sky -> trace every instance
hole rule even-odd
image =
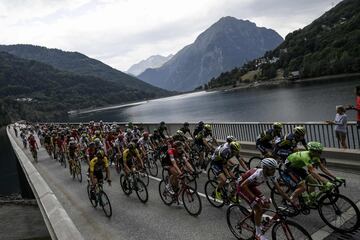
[[[124,72],[132,65],[153,55],[159,54],[165,56],[175,53],[187,45],[193,43],[198,35],[224,16],[232,16],[239,19],[250,20],[259,26],[274,29],[283,37],[293,31],[304,27],[341,1],[342,0],[0,0],[0,44],[30,44],[61,49],[65,51],[76,51],[101,61]]]

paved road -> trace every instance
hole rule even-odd
[[[64,169],[60,164],[49,157],[44,148],[40,148],[38,155],[39,161],[36,167],[64,207],[80,231],[86,239],[201,239],[235,239],[229,230],[226,223],[226,207],[219,209],[212,207],[205,198],[201,197],[203,209],[201,215],[197,217],[190,216],[182,206],[165,206],[161,200],[158,191],[158,181],[152,178],[148,188],[149,200],[146,204],[142,204],[135,194],[126,197],[121,189],[119,182],[119,176],[113,168],[111,171],[113,183],[111,187],[105,186],[104,190],[109,196],[113,209],[113,216],[109,220],[104,214],[100,208],[94,210],[88,199],[86,189],[86,181],[80,183],[70,177],[68,168]],[[298,216],[294,219],[307,229],[313,235],[314,239],[322,239],[326,236],[330,239],[336,239],[339,235],[332,235],[328,236],[327,231],[332,232],[322,221],[317,212],[313,211],[309,216]],[[347,188],[340,191],[359,205],[360,195],[360,177],[358,173],[346,172],[333,169],[336,174],[347,179]],[[203,193],[206,175],[200,177],[198,185],[198,191]],[[360,239],[360,231],[346,237],[348,239]],[[26,150],[27,154],[31,160],[31,153]],[[21,147],[21,142],[17,138],[17,142]],[[87,166],[83,165],[83,169],[87,169]]]

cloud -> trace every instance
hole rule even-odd
[[[248,19],[260,26],[274,29],[284,37],[288,33],[308,24],[341,0],[299,0],[295,1],[281,0],[196,0],[88,0],[9,0],[0,2],[0,27],[2,31],[0,38],[0,44],[28,43],[71,51],[77,51],[98,59],[118,69],[125,70],[133,64],[152,55],[157,54],[167,55],[176,52],[185,46],[193,42],[199,34],[223,16],[232,16],[242,19]]]

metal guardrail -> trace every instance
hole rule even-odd
[[[221,123],[211,123],[213,131],[213,135],[220,140],[225,140],[227,135],[233,135],[240,141],[255,142],[258,135],[262,132],[272,127],[272,122],[225,122]],[[339,148],[340,145],[336,138],[335,133],[333,129],[334,125],[330,125],[324,122],[289,122],[287,123],[283,123],[283,135],[291,132],[294,127],[299,126],[304,126],[307,132],[305,137],[307,141],[320,141],[325,147],[332,148]],[[356,122],[350,121],[347,125],[347,141],[349,149],[360,149],[360,129],[357,129]],[[135,125],[142,126],[150,132],[159,126],[159,123],[144,123],[134,122]],[[178,129],[182,127],[182,123],[166,123],[170,134],[175,133]],[[127,124],[124,122],[104,122],[104,124],[109,124],[116,123],[123,127]],[[197,123],[190,123],[190,129],[193,130]],[[80,123],[76,122],[77,123],[58,123],[63,124],[77,125]]]
[[[272,127],[272,123],[213,123],[213,132],[216,137],[220,139],[225,139],[227,135],[233,135],[241,141],[245,141],[254,142],[259,134],[264,131]],[[285,134],[292,132],[292,129],[297,126],[303,126],[306,130],[306,134],[305,136],[307,141],[318,141],[322,143],[325,147],[332,148],[338,148],[340,147],[339,143],[336,138],[335,133],[333,129],[333,125],[330,125],[323,122],[296,122],[292,123],[283,123],[283,129],[282,133]],[[360,128],[358,130],[355,122],[349,122],[347,126],[347,141],[349,149],[360,149]]]

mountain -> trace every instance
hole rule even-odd
[[[15,56],[29,60],[33,60],[47,64],[48,64],[60,70],[69,72],[80,75],[88,75],[114,82],[119,83],[121,87],[126,87],[135,91],[144,92],[145,95],[152,95],[156,97],[166,96],[170,94],[164,90],[143,82],[136,78],[128,75],[109,66],[95,59],[90,58],[83,54],[76,52],[68,52],[57,49],[50,49],[38,46],[18,44],[19,45],[0,45],[0,51],[7,52]]]
[[[206,83],[212,78],[217,76],[222,72],[229,70],[248,61],[263,55],[267,51],[276,47],[283,41],[282,37],[273,30],[261,27],[257,27],[256,24],[249,21],[239,20],[233,17],[224,17],[198,36],[194,43],[187,46],[174,55],[175,56],[161,67],[156,69],[148,69],[137,77],[153,85],[170,90],[184,91],[191,90],[198,86]]]
[[[125,72],[127,73],[136,76],[140,75],[143,72],[147,69],[150,68],[158,68],[160,67],[174,56],[171,53],[170,55],[166,57],[159,55],[155,55],[151,56],[145,60],[140,61],[140,62],[133,65]]]
[[[0,122],[3,118],[15,120],[21,119],[46,121],[47,120],[66,120],[67,116],[67,111],[81,108],[96,107],[154,97],[154,94],[148,94],[136,89],[124,87],[121,83],[108,81],[94,76],[79,75],[59,70],[49,65],[32,60],[23,59],[4,52],[0,52],[0,112],[2,116]]]
[[[241,67],[233,69],[231,72],[224,72],[216,79],[212,80],[209,84],[210,88],[226,85],[233,85],[237,81],[242,81],[246,75],[250,75],[251,72],[257,72],[257,76],[256,80],[283,79],[304,78],[309,78],[348,73],[360,73],[360,0],[344,0],[331,9],[307,26],[288,34],[283,43],[273,50],[268,52],[261,58],[249,62]]]

